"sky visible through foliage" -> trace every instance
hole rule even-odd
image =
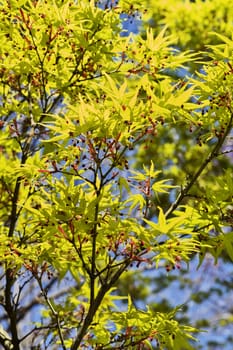
[[[189,266],[182,266],[183,274],[183,279],[188,278],[191,271],[192,279],[191,286],[186,286],[179,279],[180,271],[174,271],[172,274],[174,278],[172,282],[165,288],[162,287],[159,293],[155,292],[156,288],[153,284],[153,278],[158,277],[159,271],[148,271],[147,273],[152,281],[148,298],[148,302],[155,303],[163,302],[166,298],[174,306],[184,304],[184,311],[186,303],[190,304],[188,313],[193,322],[200,322],[203,331],[198,338],[201,345],[205,348],[212,349],[212,347],[217,350],[219,349],[231,350],[233,345],[233,322],[223,321],[229,317],[228,305],[232,303],[233,297],[233,292],[226,287],[222,281],[227,281],[231,285],[233,282],[232,277],[233,269],[232,264],[219,259],[218,263],[215,263],[213,257],[209,256],[201,267],[197,269],[198,263],[198,259],[194,259]],[[143,25],[139,15],[133,18],[126,15],[122,17],[123,23],[123,30],[122,35],[127,36],[131,33],[137,34],[140,30],[143,30]],[[181,68],[176,74],[183,78],[191,74],[188,70]],[[229,140],[225,145],[224,151],[231,151],[232,147],[232,142]],[[205,324],[200,321],[207,318],[210,323],[210,329],[206,330]],[[144,302],[139,301],[138,306],[144,308]],[[230,152],[228,156],[233,162],[233,154]],[[225,341],[228,337],[229,343]],[[211,18],[208,23],[211,25]],[[173,10],[168,8],[168,12]],[[220,345],[215,346],[215,342]],[[167,6],[165,1],[164,7]]]
[[[5,350],[78,350],[206,350],[233,349],[233,309],[231,303],[233,299],[233,231],[232,125],[233,121],[233,9],[227,0],[157,0],[126,1],[4,0],[0,2],[0,28],[2,44],[0,48],[0,275],[0,346]]]

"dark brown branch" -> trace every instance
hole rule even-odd
[[[218,140],[215,146],[208,156],[200,166],[196,173],[193,176],[188,184],[182,189],[181,190],[176,199],[169,208],[165,214],[165,217],[168,218],[175,210],[178,207],[182,201],[188,194],[193,185],[194,185],[204,170],[211,161],[218,156],[220,150],[228,135],[229,134],[232,127],[233,117],[233,113],[231,113],[231,115],[230,120],[224,133],[223,136],[219,136]]]
[[[12,293],[11,289],[14,282],[13,271],[11,268],[8,268],[6,272],[6,276],[5,297],[5,309],[7,313],[9,319],[12,338],[12,342],[14,349],[15,350],[20,350],[19,346],[19,342],[17,326],[17,317],[16,312],[13,305],[12,298]]]
[[[12,343],[14,347],[14,350],[19,350],[19,341],[17,327],[17,320],[16,311],[13,304],[11,287],[14,283],[14,271],[6,266],[6,275],[5,298],[5,309],[9,318],[11,334],[12,334]],[[13,236],[17,219],[17,203],[18,201],[21,182],[21,178],[19,176],[16,180],[15,188],[13,196],[11,213],[10,220],[10,224],[8,236],[10,238]],[[22,155],[22,159],[21,164],[24,164],[27,158]]]
[[[56,325],[49,325],[45,326],[36,327],[38,326],[36,326],[23,336],[20,340],[21,342],[25,340],[28,337],[34,333],[34,332],[42,330],[56,330]]]
[[[88,312],[84,321],[83,325],[74,342],[71,348],[71,350],[77,350],[79,347],[81,343],[83,338],[92,322],[96,312],[98,309],[103,299],[106,294],[113,286],[117,281],[128,266],[132,260],[128,259],[124,262],[124,263],[112,276],[109,281],[104,284],[100,287],[99,291],[92,305],[90,305]]]

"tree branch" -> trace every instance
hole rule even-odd
[[[17,322],[16,311],[13,305],[12,297],[12,293],[11,289],[14,282],[14,271],[6,265],[6,272],[5,279],[6,277],[5,296],[5,309],[9,318],[10,322],[10,328],[12,336],[12,343],[14,347],[14,350],[19,350],[19,341],[17,327]],[[19,196],[20,189],[21,183],[21,177],[17,177],[13,197],[12,202],[12,206],[10,218],[10,225],[8,235],[9,238],[12,238],[14,233],[15,228],[18,217],[17,210],[17,204]],[[23,152],[21,160],[21,165],[25,164],[27,157]]]
[[[77,350],[79,347],[81,343],[83,338],[92,322],[96,312],[98,309],[103,299],[106,294],[116,282],[120,277],[122,273],[123,273],[130,263],[131,261],[130,259],[126,259],[124,263],[112,276],[109,281],[102,285],[94,301],[90,306],[82,327],[75,340],[74,341],[73,345],[71,346],[71,350]]]
[[[219,155],[219,152],[228,135],[229,134],[232,127],[233,117],[233,112],[231,112],[231,115],[230,120],[225,131],[223,135],[218,137],[218,141],[213,149],[208,156],[200,166],[196,173],[193,176],[188,184],[182,189],[181,190],[176,199],[171,205],[165,214],[165,217],[168,218],[175,210],[180,204],[184,198],[188,193],[209,163],[215,158]]]
[[[45,301],[53,315],[55,319],[56,325],[56,330],[57,328],[59,338],[61,342],[62,349],[65,350],[66,350],[66,346],[65,345],[61,328],[60,320],[58,312],[56,311],[49,298],[48,297],[46,289],[44,288],[43,287],[41,280],[36,274],[35,277],[38,283],[41,290],[41,292],[45,300]]]

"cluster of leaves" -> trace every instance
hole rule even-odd
[[[160,1],[147,0],[147,6],[150,10],[147,16],[152,26],[158,31],[159,27],[164,25],[168,26],[170,31],[177,34],[177,45],[183,50],[193,50],[199,52],[206,51],[206,45],[215,44],[220,43],[210,35],[213,32],[219,33],[231,38],[232,28],[231,20],[232,16],[232,8],[230,4],[227,0],[210,0],[204,1],[200,0],[190,1],[187,0],[183,1],[172,0]]]
[[[174,127],[159,129],[160,142],[154,142],[152,138],[142,144],[138,151],[137,167],[143,164],[150,164],[151,159],[156,159],[157,164],[162,165],[165,176],[172,178],[175,184],[179,184],[183,186],[195,171],[200,163],[200,159],[205,158],[213,141],[206,141],[210,135],[207,130],[214,134],[220,135],[225,128],[224,121],[219,121],[226,112],[219,100],[215,105],[215,96],[212,101],[211,94],[219,97],[228,92],[228,84],[231,78],[231,70],[232,54],[231,43],[232,23],[229,15],[232,9],[229,8],[229,2],[223,1],[168,1],[164,2],[152,2],[148,5],[150,22],[155,32],[159,31],[161,26],[166,25],[169,32],[178,38],[175,47],[181,50],[186,49],[194,51],[200,50],[201,60],[188,63],[189,70],[188,74],[198,75],[198,80],[202,82],[202,86],[197,95],[204,94],[205,104],[200,105],[200,111],[203,116],[202,121],[207,122],[204,127],[200,124],[195,127],[190,123],[189,131],[181,125]],[[232,139],[229,135],[220,154],[206,168],[203,174],[183,203],[192,199],[195,206],[215,217],[215,223],[222,221],[226,225],[232,226],[232,203],[231,191],[224,196],[224,187],[228,189],[230,185],[222,186],[231,179],[232,157]],[[227,333],[229,328],[223,331],[221,319],[230,318],[231,310],[225,302],[223,313],[222,304],[222,292],[219,288],[219,277],[222,284],[229,286],[228,280],[232,269],[227,256],[222,248],[221,239],[218,250],[223,259],[218,260],[218,267],[212,267],[216,271],[220,270],[219,275],[209,274],[213,292],[207,288],[206,298],[196,304],[198,308],[209,309],[212,302],[213,322],[209,313],[205,314],[204,322],[211,334],[209,339],[218,337],[220,343],[210,342],[210,348],[217,349],[223,347],[221,334]],[[196,278],[195,263],[193,263],[187,279],[187,275],[185,271],[176,293],[183,293],[182,281],[183,277],[191,289],[196,290],[195,283]],[[157,278],[153,277],[149,283],[154,285],[156,292],[158,285],[164,286],[163,276],[158,273]],[[192,81],[186,77],[187,71],[182,70],[177,73],[182,84]],[[170,207],[170,197],[162,196],[161,201],[166,209]],[[171,281],[168,290],[174,290],[176,284]],[[209,60],[213,61],[202,70],[202,65]],[[231,288],[226,288],[223,293],[231,295]],[[193,320],[193,310],[185,314]],[[202,344],[203,348],[207,347],[208,337],[204,337],[206,342]],[[220,230],[216,227],[216,231],[211,231],[212,235]],[[225,199],[228,204],[223,211]],[[167,304],[171,301],[168,292]],[[224,337],[224,348],[228,343]],[[210,117],[212,121],[208,126],[207,124]],[[197,70],[201,70],[202,74],[197,74]],[[205,23],[205,18],[212,18]],[[231,233],[232,227],[226,228]],[[180,23],[184,24],[180,30]],[[229,337],[229,344],[233,341]],[[218,181],[223,178],[222,184]],[[216,117],[215,122],[211,117]],[[218,290],[217,295],[213,290]],[[144,288],[143,282],[140,287]],[[216,17],[211,15],[217,13]],[[217,68],[218,64],[222,68]],[[198,98],[194,98],[199,103]]]
[[[130,270],[161,268],[165,272],[189,262],[194,254],[200,254],[200,264],[208,251],[217,259],[224,249],[233,260],[231,222],[233,186],[230,171],[226,169],[214,183],[205,179],[212,171],[213,161],[222,155],[222,148],[232,128],[232,41],[223,36],[218,38],[226,42],[212,49],[212,60],[201,73],[187,83],[178,79],[175,73],[197,57],[193,54],[174,49],[174,38],[163,29],[156,37],[149,28],[144,38],[139,36],[122,37],[120,15],[134,16],[139,10],[131,2],[117,3],[86,1],[22,1],[2,1],[0,7],[2,45],[0,49],[0,79],[1,147],[0,151],[1,241],[1,305],[3,326],[0,330],[0,343],[4,348],[18,350],[24,347],[74,349],[176,349],[191,348],[193,327],[180,324],[175,318],[178,309],[165,313],[149,309],[143,311],[136,308],[128,297],[128,310],[122,312],[118,286]],[[166,137],[166,132],[179,129],[187,133],[184,146],[191,163],[195,162],[190,171],[177,164],[179,156],[171,158],[169,152],[176,150]],[[143,170],[135,169],[135,159],[144,149],[149,155],[154,146],[164,150],[164,162],[145,158]],[[43,317],[36,317],[34,326],[22,327],[35,307]],[[196,147],[189,153],[189,145],[193,146],[193,134],[189,133],[190,128],[201,132]],[[35,288],[36,295],[27,296],[31,288]],[[171,170],[175,162],[181,173]],[[202,144],[201,159],[197,150]]]

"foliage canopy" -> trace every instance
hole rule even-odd
[[[198,327],[188,320],[182,320],[179,316],[186,306],[180,305],[167,309],[147,303],[148,290],[135,291],[129,285],[137,279],[140,286],[148,272],[160,270],[167,282],[174,269],[181,274],[198,257],[200,267],[211,255],[216,260],[233,261],[232,206],[233,193],[231,136],[233,113],[233,45],[229,1],[155,1],[140,1],[138,5],[133,1],[69,1],[3,0],[0,4],[1,45],[0,50],[0,113],[1,142],[0,149],[1,291],[0,302],[1,310],[0,343],[3,349],[107,349],[197,349]],[[135,22],[140,17],[141,33],[125,33],[122,29],[122,21]],[[204,21],[195,14],[197,10],[203,15]],[[137,300],[143,302],[143,307],[138,307]],[[199,29],[193,34],[193,25]],[[212,22],[207,19],[216,14]]]

